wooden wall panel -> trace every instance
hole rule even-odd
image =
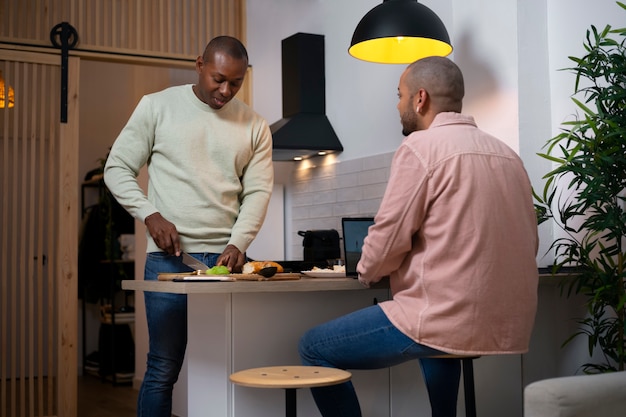
[[[76,373],[76,356],[68,349],[67,359],[58,360],[59,327],[74,328],[73,332],[61,335],[66,340],[75,344],[76,337],[75,312],[70,312],[63,316],[59,313],[75,305],[75,295],[65,291],[67,297],[74,295],[72,304],[65,301],[62,308],[59,302],[59,255],[76,249],[76,238],[60,241],[60,230],[67,234],[77,235],[78,230],[74,217],[60,221],[60,204],[76,197],[76,191],[58,189],[61,169],[60,153],[61,132],[59,125],[59,108],[60,70],[58,57],[47,55],[4,51],[0,66],[6,82],[15,90],[15,107],[0,109],[0,134],[1,170],[0,195],[4,196],[0,209],[1,226],[0,257],[0,378],[0,415],[14,417],[59,415],[57,406],[63,397],[65,403],[71,403],[76,394],[67,391],[73,387],[68,382],[68,388],[57,386],[59,368]],[[65,162],[64,172],[70,171],[76,182],[75,165]],[[76,202],[67,206],[76,210]],[[69,262],[73,262],[71,256],[65,255]]]
[[[67,22],[77,30],[79,37],[78,50],[121,53],[163,58],[194,59],[212,37],[219,35],[229,35],[237,37],[245,43],[245,0],[3,0],[0,4],[0,42],[25,44],[35,46],[51,46],[50,31],[60,22]]]

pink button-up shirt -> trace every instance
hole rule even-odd
[[[358,266],[359,280],[366,286],[388,275],[393,299],[379,305],[397,328],[417,342],[446,352],[458,354],[487,354],[520,353],[527,351],[536,311],[538,272],[535,258],[538,246],[537,225],[528,176],[518,155],[501,141],[478,129],[472,117],[454,113],[439,113],[427,130],[415,132],[407,137],[397,151],[392,162],[390,179],[379,210],[365,240],[361,260]]]

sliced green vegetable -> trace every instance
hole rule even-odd
[[[221,265],[219,266],[215,266],[205,271],[205,274],[210,275],[226,275],[230,273],[230,272],[226,266]]]

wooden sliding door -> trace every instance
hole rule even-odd
[[[60,123],[61,62],[58,55],[23,52],[0,49],[0,68],[6,92],[13,91],[13,102],[10,108],[6,96],[0,112],[0,258],[0,412],[3,417],[42,416],[76,416],[77,361],[76,356],[77,324],[76,320],[77,228],[78,139],[77,86],[79,62],[77,58],[69,58],[68,123]]]
[[[0,109],[0,417],[77,417],[77,264],[79,225],[79,176],[78,104],[79,58],[181,68],[190,64],[213,36],[224,34],[235,36],[245,41],[246,0],[130,0],[126,1],[40,0],[0,0],[0,68],[8,96],[9,86],[14,95],[14,106]],[[61,22],[67,22],[77,31],[79,42],[69,53],[68,123],[60,123],[61,61],[59,49],[49,54],[51,44],[50,35]],[[250,88],[239,94],[250,100]]]

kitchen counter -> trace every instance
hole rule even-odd
[[[302,334],[313,326],[389,298],[388,281],[383,282],[376,288],[367,289],[353,278],[305,278],[297,280],[214,282],[122,281],[122,288],[127,290],[168,292],[188,295],[188,320],[189,336],[186,360],[174,392],[174,413],[182,417],[201,417],[211,410],[211,415],[234,417],[271,417],[284,414],[284,391],[233,386],[227,378],[232,372],[255,367],[300,364],[296,346]],[[522,355],[506,355],[481,358],[474,363],[479,413],[487,417],[500,415],[504,412],[513,417],[522,417],[522,389],[530,381],[554,375],[560,355],[561,333],[566,331],[556,308],[564,305],[558,284],[568,275],[554,276],[544,272],[540,276],[540,306],[530,354]],[[430,414],[428,397],[415,360],[391,368],[353,372],[353,382],[358,393],[364,417],[400,417]],[[319,415],[308,390],[298,390],[298,416],[311,417]],[[458,415],[464,415],[462,389],[459,395]]]
[[[128,290],[151,291],[184,294],[209,293],[244,293],[267,292],[295,292],[318,291],[359,290],[367,289],[354,278],[310,278],[304,277],[297,280],[283,280],[243,281],[189,282],[126,280],[122,282],[122,288]],[[376,288],[388,288],[387,282],[382,282]]]

